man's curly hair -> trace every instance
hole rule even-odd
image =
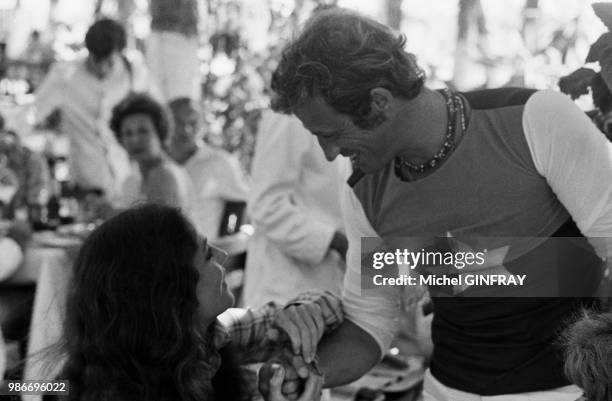
[[[565,372],[568,379],[584,390],[585,398],[589,401],[607,401],[612,399],[612,313],[597,313],[585,311],[580,319],[571,325],[563,334],[561,338],[565,351]]]
[[[417,96],[423,87],[424,73],[417,65],[415,57],[404,50],[406,39],[404,35],[397,35],[388,27],[356,12],[336,7],[316,11],[306,23],[301,33],[290,43],[283,50],[280,62],[272,76],[271,87],[274,93],[272,108],[277,112],[292,113],[306,97],[321,96],[338,112],[349,115],[357,126],[366,128],[371,125],[370,107],[371,99],[370,92],[373,88],[382,87],[390,91],[394,96],[411,99]]]

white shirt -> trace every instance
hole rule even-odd
[[[247,206],[256,230],[249,244],[245,274],[244,301],[247,306],[258,307],[269,301],[287,302],[298,293],[311,288],[323,289],[339,294],[345,264],[337,253],[328,251],[335,230],[343,231],[339,200],[340,188],[344,183],[339,174],[339,166],[349,160],[341,158],[332,163],[327,161],[314,136],[305,130],[298,119],[268,111],[263,116],[258,133],[252,172],[252,189]]]
[[[202,143],[196,153],[187,160],[182,166],[187,172],[193,184],[195,199],[192,213],[195,224],[199,232],[210,240],[217,239],[226,200],[247,202],[248,184],[238,160],[225,150],[214,148],[206,144]]]
[[[583,112],[566,96],[553,91],[541,91],[532,95],[526,103],[522,120],[523,128],[533,161],[539,174],[546,178],[548,184],[572,217],[583,234],[590,238],[605,238],[607,249],[602,250],[610,262],[612,254],[612,145]],[[342,204],[349,242],[349,249],[347,257],[347,269],[343,289],[343,305],[346,317],[370,334],[379,344],[382,354],[387,350],[397,330],[401,292],[400,287],[388,288],[382,293],[386,296],[378,298],[361,296],[361,252],[360,237],[379,237],[369,222],[358,199],[351,188],[345,185],[342,194]]]
[[[112,110],[131,90],[144,91],[151,88],[148,75],[142,63],[132,62],[132,76],[125,65],[120,59],[115,63],[112,71],[105,79],[100,80],[89,72],[86,67],[86,58],[72,61],[56,63],[36,92],[34,104],[37,122],[41,120],[57,108],[61,111],[62,131],[68,136],[70,143],[70,154],[71,172],[76,183],[87,188],[97,187],[103,189],[111,201],[118,195],[121,183],[129,173],[129,164],[127,154],[117,142],[109,125]]]

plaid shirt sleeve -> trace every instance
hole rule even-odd
[[[231,343],[236,348],[243,363],[248,363],[265,360],[283,348],[285,344],[270,340],[266,335],[269,329],[273,328],[276,316],[284,308],[273,302],[271,302],[258,309],[230,309],[219,316],[219,320],[225,327]],[[323,319],[326,325],[326,332],[333,330],[339,326],[343,318],[340,299],[331,293],[314,290],[301,294],[289,303],[285,307],[308,303],[317,303],[320,307]]]
[[[307,303],[317,303],[321,309],[322,317],[326,326],[325,333],[335,330],[343,321],[342,307],[340,298],[328,291],[310,290],[299,295],[293,300],[288,303],[286,307]]]

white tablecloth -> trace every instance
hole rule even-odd
[[[51,248],[33,247],[27,252],[23,267],[10,281],[15,282],[36,282],[37,286],[35,295],[30,330],[30,336],[27,349],[27,358],[24,370],[24,380],[52,380],[59,374],[64,361],[56,354],[49,350],[60,340],[63,320],[65,312],[65,303],[72,262],[70,254],[67,250],[59,248]],[[25,401],[40,401],[42,397],[38,396],[28,395],[21,398]]]

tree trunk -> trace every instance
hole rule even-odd
[[[103,7],[104,0],[96,0],[94,11],[94,17],[97,18],[101,15],[102,5]]]
[[[523,18],[521,30],[521,35],[528,51],[533,54],[538,50],[537,29],[537,25],[540,13],[539,8],[539,0],[527,0],[523,10],[522,18]]]
[[[475,27],[476,29],[475,39],[478,40],[480,36],[486,33],[486,27],[484,14],[480,0],[459,0],[458,27],[458,41],[470,41]]]
[[[483,67],[478,62],[478,56],[480,51],[481,41],[487,31],[485,17],[480,0],[460,0],[457,23],[458,25],[457,42],[453,80],[456,87],[461,90],[465,90],[480,86],[486,83],[486,72]]]
[[[401,25],[403,17],[402,10],[402,6],[403,0],[386,0],[386,6],[387,24],[393,29],[397,31],[401,30]]]

